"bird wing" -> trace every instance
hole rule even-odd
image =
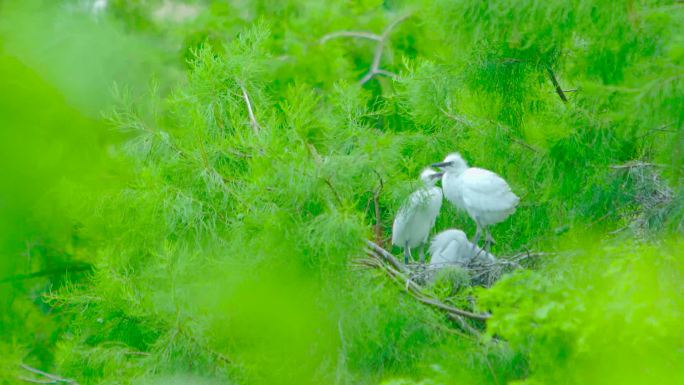
[[[437,268],[445,267],[446,265],[453,264],[458,262],[459,256],[458,252],[459,248],[457,241],[453,240],[446,241],[448,242],[437,245],[430,244],[430,252],[431,256],[430,263],[431,266]]]
[[[463,199],[467,207],[483,211],[499,211],[512,210],[517,206],[519,199],[511,190],[509,186],[505,180],[495,173],[488,170],[477,168],[470,168],[461,175],[460,181],[460,185],[463,192]]]
[[[426,242],[430,230],[434,225],[436,218],[439,213],[442,202],[442,190],[436,186],[428,189],[423,188],[412,193],[404,203],[399,210],[393,224],[393,230],[392,243],[398,245],[402,245],[409,238],[413,235],[409,229],[415,229],[416,224],[421,228],[423,227],[418,223],[425,223],[428,227],[420,232],[425,231],[424,237]]]
[[[400,210],[403,214],[408,216],[413,215],[418,212],[424,212],[436,217],[441,207],[442,199],[442,193],[440,188],[436,187],[433,187],[428,189],[423,188],[412,193]]]

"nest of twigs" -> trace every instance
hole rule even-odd
[[[430,306],[446,314],[462,331],[476,336],[486,320],[490,318],[490,313],[480,313],[456,307],[442,301],[426,290],[426,286],[442,268],[417,264],[404,265],[392,254],[372,241],[366,241],[366,257],[358,259],[353,263],[358,266],[378,269],[383,272],[409,295],[425,305]],[[481,263],[475,262],[459,267],[468,272],[470,279],[470,284],[488,287],[498,280],[505,273],[522,267],[520,262],[529,258],[543,255],[548,253],[534,253],[526,252],[511,257],[498,259],[490,263]]]

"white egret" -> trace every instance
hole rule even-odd
[[[408,264],[409,257],[411,257],[411,249],[420,246],[420,257],[421,263],[424,262],[424,257],[423,244],[427,242],[428,237],[441,208],[443,196],[441,188],[434,186],[443,174],[428,168],[422,171],[420,178],[424,184],[420,189],[412,193],[404,203],[398,212],[393,223],[392,230],[392,244],[404,248],[405,263]]]
[[[477,225],[477,230],[472,244],[477,245],[484,229],[486,235],[484,248],[488,249],[493,240],[488,226],[502,222],[515,212],[519,199],[511,190],[506,181],[494,172],[480,168],[469,167],[463,158],[457,153],[452,153],[447,156],[443,162],[431,165],[440,168],[445,172],[442,178],[442,186],[446,199],[458,208],[467,212]]]
[[[429,266],[431,270],[438,269],[450,265],[458,265],[464,267],[474,263],[483,265],[496,262],[496,258],[468,241],[466,234],[462,231],[457,229],[450,229],[441,232],[432,238],[429,248],[429,252],[431,256]]]

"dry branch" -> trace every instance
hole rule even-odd
[[[477,313],[459,308],[441,301],[426,291],[418,282],[437,269],[426,269],[417,273],[411,270],[409,266],[403,264],[393,255],[370,240],[366,240],[366,254],[368,258],[363,258],[353,261],[353,265],[358,268],[372,268],[381,270],[405,292],[421,303],[434,308],[444,313],[459,325],[460,329],[471,335],[479,335],[479,331],[469,324],[466,319],[480,322],[484,322],[492,316],[486,313]],[[556,253],[526,251],[506,258],[501,258],[491,263],[476,263],[465,267],[472,275],[473,282],[489,284],[499,278],[502,273],[511,269],[521,268],[520,262],[530,258],[558,254]]]
[[[404,289],[404,291],[420,302],[436,309],[444,313],[451,319],[455,321],[465,332],[475,335],[479,333],[476,329],[471,326],[466,322],[465,318],[471,319],[477,321],[485,321],[490,318],[490,314],[479,314],[452,306],[444,303],[427,292],[407,274],[408,272],[407,268],[403,265],[389,252],[371,241],[365,241],[368,246],[366,251],[368,259],[357,260],[355,264],[376,268],[381,270],[387,274],[396,284]]]
[[[252,105],[249,96],[245,87],[242,82],[238,81],[238,84],[241,90],[243,98],[245,102],[247,109],[250,121],[251,126],[253,130],[254,134],[258,134],[261,127],[257,121],[253,111]]]
[[[374,252],[381,256],[382,259],[389,264],[402,273],[406,273],[406,269],[404,265],[399,262],[393,255],[378,245],[371,241],[366,240],[366,244],[370,247],[370,249]]]
[[[555,88],[556,92],[559,96],[563,102],[567,103],[568,101],[564,91],[560,85],[555,74],[549,65],[546,68],[550,79],[552,83]]]
[[[350,37],[363,38],[376,41],[381,41],[382,37],[379,35],[373,33],[362,31],[339,31],[324,35],[319,41],[320,44],[323,44],[332,39],[343,37]]]
[[[371,65],[367,73],[360,79],[359,83],[363,85],[377,75],[387,76],[393,78],[397,77],[397,74],[380,68],[380,64],[384,47],[389,36],[393,29],[400,23],[406,19],[411,15],[405,15],[395,20],[386,27],[380,35],[371,32],[363,31],[343,31],[333,32],[325,35],[318,41],[322,44],[334,38],[349,37],[362,38],[372,40],[377,42],[375,48]]]
[[[72,379],[62,377],[54,374],[48,373],[38,369],[32,367],[25,364],[20,364],[21,368],[43,378],[39,378],[19,377],[19,380],[26,382],[42,384],[67,384],[78,385],[78,382]]]
[[[645,167],[664,167],[664,165],[646,162],[636,161],[632,161],[627,163],[619,165],[610,165],[609,167],[612,169],[629,169]]]

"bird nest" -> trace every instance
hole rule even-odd
[[[391,253],[372,241],[366,241],[366,257],[355,260],[355,265],[368,268],[374,268],[383,272],[406,293],[424,305],[432,307],[445,314],[458,325],[461,330],[471,335],[477,335],[482,327],[484,322],[492,316],[487,313],[481,313],[466,309],[459,308],[451,304],[442,301],[430,292],[427,286],[439,272],[453,266],[457,266],[468,273],[469,285],[475,285],[489,287],[506,273],[516,269],[522,268],[521,262],[532,257],[544,255],[549,253],[522,253],[506,258],[501,258],[489,263],[471,263],[464,265],[445,264],[445,266],[432,266],[421,264],[414,264],[404,265]]]

